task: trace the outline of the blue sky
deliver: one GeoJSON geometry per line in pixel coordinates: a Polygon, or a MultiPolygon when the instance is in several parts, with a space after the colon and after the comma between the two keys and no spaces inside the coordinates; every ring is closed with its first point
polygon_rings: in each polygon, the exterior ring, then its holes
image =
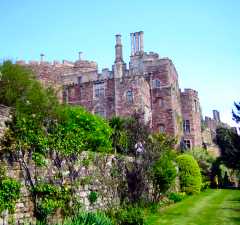
{"type": "Polygon", "coordinates": [[[71,60],[76,60],[78,51],[83,51],[85,59],[98,61],[99,69],[111,66],[114,60],[114,45],[116,33],[121,33],[124,47],[124,58],[128,63],[130,52],[130,43],[129,32],[144,30],[144,39],[145,51],[153,51],[164,57],[170,57],[178,70],[181,88],[186,88],[190,87],[198,90],[204,115],[211,115],[211,109],[218,109],[221,113],[222,120],[232,124],[231,111],[234,101],[240,101],[240,74],[239,70],[240,62],[240,0],[203,0],[199,1],[181,0],[163,1],[159,0],[137,1],[133,0],[111,1],[104,0],[98,1],[66,0],[0,0],[0,59],[9,59],[39,60],[41,52],[46,55],[45,59],[50,61],[66,59],[71,60]]]}

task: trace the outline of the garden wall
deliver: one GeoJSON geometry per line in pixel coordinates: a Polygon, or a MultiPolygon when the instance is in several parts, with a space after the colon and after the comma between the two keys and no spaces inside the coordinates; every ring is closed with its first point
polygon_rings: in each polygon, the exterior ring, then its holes
{"type": "MultiPolygon", "coordinates": [[[[104,209],[119,204],[121,196],[120,186],[125,183],[124,179],[124,168],[127,163],[131,163],[131,158],[126,158],[116,157],[113,155],[104,155],[91,152],[83,152],[77,159],[73,159],[70,163],[63,160],[57,162],[57,158],[47,159],[46,166],[40,167],[35,167],[30,158],[26,159],[30,173],[35,183],[36,182],[48,182],[53,183],[56,185],[59,183],[65,187],[74,186],[75,195],[78,203],[81,203],[83,209],[90,211],[100,209],[104,209]],[[97,200],[91,203],[89,197],[91,193],[97,194],[97,200]]],[[[29,189],[30,187],[25,168],[21,168],[21,163],[13,160],[10,155],[4,155],[0,161],[0,168],[5,167],[8,176],[21,182],[21,196],[16,205],[16,209],[14,214],[10,215],[6,212],[3,212],[0,219],[0,225],[7,224],[18,224],[22,224],[25,222],[30,222],[35,223],[34,214],[34,206],[29,189]]],[[[49,221],[54,222],[61,220],[62,216],[60,212],[56,212],[53,216],[49,217],[49,221]]]]}

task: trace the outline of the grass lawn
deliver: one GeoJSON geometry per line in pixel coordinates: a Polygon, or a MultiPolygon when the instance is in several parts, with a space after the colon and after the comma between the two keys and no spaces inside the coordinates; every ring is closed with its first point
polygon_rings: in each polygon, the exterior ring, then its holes
{"type": "Polygon", "coordinates": [[[157,213],[149,213],[147,219],[147,224],[152,225],[211,225],[240,225],[240,190],[209,190],[198,195],[187,198],[181,202],[170,206],[163,209],[159,209],[157,213]]]}

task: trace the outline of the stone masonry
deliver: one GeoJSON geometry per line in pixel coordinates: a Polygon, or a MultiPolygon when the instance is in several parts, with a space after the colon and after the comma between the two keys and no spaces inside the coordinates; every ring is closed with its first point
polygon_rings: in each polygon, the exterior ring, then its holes
{"type": "Polygon", "coordinates": [[[23,61],[16,62],[32,69],[45,86],[53,85],[57,91],[59,90],[59,100],[74,105],[81,105],[91,112],[102,116],[106,118],[110,118],[114,116],[130,116],[136,112],[142,113],[144,121],[149,124],[154,132],[164,132],[177,138],[179,144],[182,143],[187,147],[191,148],[197,146],[202,146],[201,129],[201,120],[200,105],[197,91],[190,89],[186,89],[182,92],[179,86],[179,80],[177,71],[172,61],[168,58],[159,57],[158,53],[150,52],[144,52],[143,31],[130,33],[131,41],[131,53],[129,65],[126,64],[123,59],[123,48],[120,34],[116,34],[115,56],[115,60],[111,70],[105,68],[99,74],[97,63],[91,61],[83,60],[80,53],[79,58],[76,62],[71,62],[64,60],[62,64],[58,62],[50,63],[44,62],[42,57],[40,62],[34,62],[26,63],[23,61]]]}

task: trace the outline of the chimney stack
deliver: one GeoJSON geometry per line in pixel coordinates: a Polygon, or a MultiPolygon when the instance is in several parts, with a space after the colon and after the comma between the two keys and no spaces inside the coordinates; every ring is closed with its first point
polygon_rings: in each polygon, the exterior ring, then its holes
{"type": "Polygon", "coordinates": [[[81,52],[78,52],[79,57],[79,61],[81,61],[83,58],[83,52],[79,51],[81,52]]]}
{"type": "Polygon", "coordinates": [[[131,40],[131,54],[132,56],[136,55],[136,54],[141,52],[142,54],[144,51],[144,45],[143,36],[144,32],[142,31],[133,33],[130,34],[131,40]]]}
{"type": "Polygon", "coordinates": [[[45,56],[42,52],[40,55],[40,62],[43,62],[43,57],[45,56]]]}
{"type": "Polygon", "coordinates": [[[115,63],[118,62],[123,62],[122,47],[121,39],[121,35],[119,34],[117,34],[116,37],[115,53],[115,63]]]}
{"type": "Polygon", "coordinates": [[[139,32],[140,38],[140,52],[144,52],[144,45],[143,36],[144,32],[142,31],[139,32]]]}

